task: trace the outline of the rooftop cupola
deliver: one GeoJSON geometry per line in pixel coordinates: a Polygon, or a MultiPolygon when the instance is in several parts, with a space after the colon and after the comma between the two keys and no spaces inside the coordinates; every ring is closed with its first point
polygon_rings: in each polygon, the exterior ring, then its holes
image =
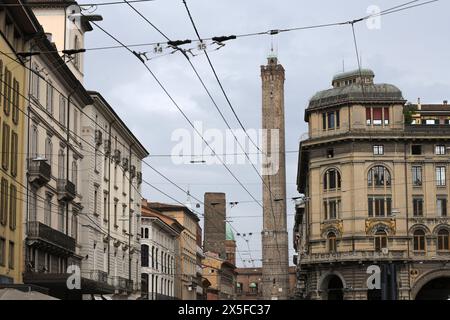
{"type": "Polygon", "coordinates": [[[362,83],[367,85],[375,83],[373,80],[375,75],[373,71],[369,69],[360,69],[362,70],[357,69],[352,71],[340,73],[333,77],[332,84],[333,88],[341,87],[356,84],[360,84],[362,83]]]}

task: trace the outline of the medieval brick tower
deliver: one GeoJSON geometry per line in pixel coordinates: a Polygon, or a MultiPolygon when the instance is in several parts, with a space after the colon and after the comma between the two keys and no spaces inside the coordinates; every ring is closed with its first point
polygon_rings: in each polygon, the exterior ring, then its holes
{"type": "Polygon", "coordinates": [[[276,56],[272,54],[268,59],[268,65],[261,67],[262,89],[262,127],[266,133],[263,137],[262,149],[263,153],[263,220],[262,243],[262,255],[263,299],[288,299],[288,237],[286,221],[286,183],[285,160],[285,135],[284,112],[284,88],[285,72],[283,66],[278,63],[276,56]]]}

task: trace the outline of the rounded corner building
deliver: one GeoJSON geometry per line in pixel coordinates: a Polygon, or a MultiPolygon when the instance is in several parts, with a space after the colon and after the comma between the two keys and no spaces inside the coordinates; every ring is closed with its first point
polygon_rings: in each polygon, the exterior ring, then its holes
{"type": "Polygon", "coordinates": [[[450,146],[450,108],[445,100],[441,105],[407,104],[400,90],[395,85],[374,83],[374,71],[362,69],[336,75],[332,81],[332,88],[316,93],[310,100],[305,112],[305,120],[309,126],[308,138],[300,142],[297,180],[298,192],[304,195],[304,202],[297,204],[294,231],[294,244],[297,254],[293,259],[297,266],[298,290],[299,299],[337,300],[342,299],[364,300],[389,299],[448,299],[450,295],[450,268],[448,200],[450,182],[446,173],[449,169],[450,156],[447,150],[450,146]]]}

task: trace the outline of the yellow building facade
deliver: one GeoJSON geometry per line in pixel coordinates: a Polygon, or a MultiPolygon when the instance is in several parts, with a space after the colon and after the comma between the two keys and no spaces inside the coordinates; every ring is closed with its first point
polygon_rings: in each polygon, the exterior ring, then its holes
{"type": "MultiPolygon", "coordinates": [[[[8,7],[0,9],[0,105],[1,109],[0,120],[1,157],[0,176],[0,283],[21,283],[24,265],[23,252],[23,215],[26,196],[26,185],[24,172],[26,156],[21,150],[25,140],[25,114],[26,102],[24,98],[27,92],[27,71],[25,67],[26,59],[22,53],[27,52],[27,40],[38,32],[38,25],[26,8],[8,7]]],[[[12,4],[18,4],[18,1],[5,1],[12,4]]]]}

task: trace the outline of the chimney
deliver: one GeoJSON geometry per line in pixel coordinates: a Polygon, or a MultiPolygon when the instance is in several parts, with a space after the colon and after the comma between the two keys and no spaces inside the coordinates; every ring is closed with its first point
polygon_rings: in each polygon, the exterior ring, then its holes
{"type": "Polygon", "coordinates": [[[210,252],[217,253],[221,259],[225,259],[226,257],[225,245],[226,235],[226,226],[225,222],[226,216],[226,200],[225,193],[204,193],[204,211],[205,215],[204,226],[204,252],[210,252]]]}

